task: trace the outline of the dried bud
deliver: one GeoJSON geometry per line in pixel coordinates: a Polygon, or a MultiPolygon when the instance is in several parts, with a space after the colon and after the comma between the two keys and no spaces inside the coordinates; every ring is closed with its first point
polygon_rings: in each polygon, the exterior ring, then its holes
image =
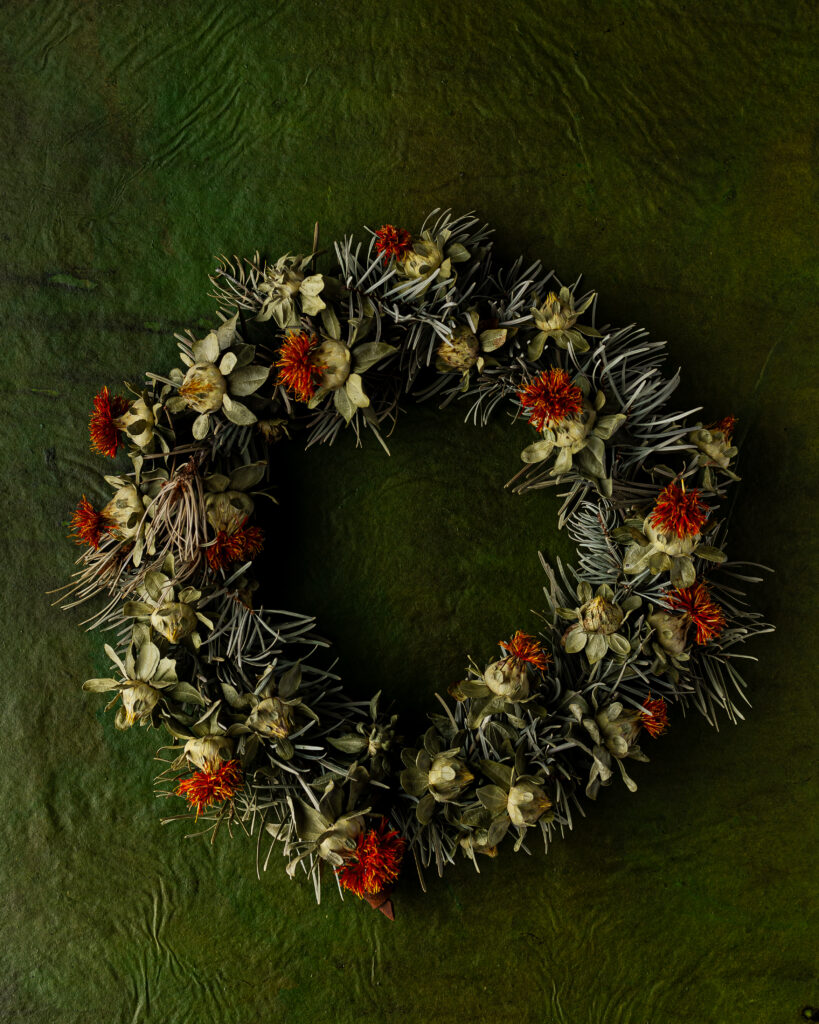
{"type": "Polygon", "coordinates": [[[121,691],[121,695],[123,707],[125,711],[125,727],[130,727],[137,720],[143,721],[149,718],[160,697],[160,692],[146,683],[133,680],[131,685],[121,691]]]}
{"type": "Polygon", "coordinates": [[[526,662],[518,658],[511,656],[490,664],[484,672],[484,682],[491,692],[509,701],[521,701],[529,697],[530,689],[526,662]]]}
{"type": "Polygon", "coordinates": [[[650,521],[651,517],[649,514],[644,521],[643,530],[644,534],[654,546],[654,550],[662,552],[672,557],[690,555],[700,542],[699,534],[691,534],[681,538],[670,532],[664,532],[660,529],[655,528],[650,521]]]}
{"type": "MultiPolygon", "coordinates": [[[[374,757],[380,753],[385,753],[390,751],[395,743],[396,739],[395,733],[391,721],[390,725],[384,725],[374,724],[370,730],[367,743],[367,753],[370,758],[374,757]]],[[[394,717],[392,721],[396,721],[394,717]]]]}
{"type": "Polygon", "coordinates": [[[102,515],[108,517],[116,523],[117,533],[124,539],[130,539],[137,535],[139,525],[143,517],[145,510],[137,488],[132,484],[126,484],[115,492],[112,498],[102,510],[102,515]]]}
{"type": "Polygon", "coordinates": [[[303,273],[283,265],[266,268],[266,281],[271,293],[281,298],[292,298],[298,293],[301,285],[305,278],[303,273]]]}
{"type": "Polygon", "coordinates": [[[407,278],[420,278],[438,269],[444,261],[444,254],[441,248],[432,241],[418,241],[397,260],[401,271],[407,278]]]}
{"type": "Polygon", "coordinates": [[[479,342],[475,333],[468,327],[464,325],[459,327],[454,330],[449,341],[444,341],[437,347],[436,354],[440,361],[452,370],[461,371],[467,370],[476,364],[479,356],[479,342]]]}
{"type": "Polygon", "coordinates": [[[191,764],[199,769],[213,772],[218,769],[220,763],[231,759],[233,752],[233,742],[226,736],[210,734],[202,737],[198,737],[187,741],[184,752],[191,764]]]}
{"type": "Polygon", "coordinates": [[[319,372],[319,384],[323,387],[333,391],[344,385],[350,373],[350,350],[342,343],[332,340],[326,340],[312,352],[311,361],[319,372]]]}
{"type": "Polygon", "coordinates": [[[341,864],[346,860],[354,856],[356,849],[356,842],[364,827],[364,819],[357,815],[352,817],[338,820],[318,839],[316,847],[318,853],[321,858],[335,865],[341,864]]]}
{"type": "Polygon", "coordinates": [[[228,490],[207,495],[205,500],[207,521],[215,532],[225,531],[231,534],[254,510],[254,501],[249,495],[242,491],[228,490]]]}
{"type": "Polygon", "coordinates": [[[543,814],[551,808],[552,802],[541,787],[532,782],[520,779],[509,791],[507,803],[507,810],[512,824],[518,827],[535,824],[543,814]]]}
{"type": "Polygon", "coordinates": [[[603,708],[594,718],[600,729],[604,744],[611,753],[620,758],[625,757],[636,740],[641,724],[642,717],[640,712],[632,710],[628,711],[624,710],[618,702],[603,708]]]}
{"type": "Polygon", "coordinates": [[[492,858],[496,857],[498,852],[498,845],[488,845],[488,829],[477,829],[468,835],[463,837],[459,841],[461,847],[468,856],[472,854],[482,854],[492,858]]]}
{"type": "Polygon", "coordinates": [[[179,602],[172,602],[163,605],[153,611],[150,620],[151,625],[156,632],[172,643],[176,643],[193,633],[197,626],[197,620],[195,612],[190,604],[179,602]]]}
{"type": "Polygon", "coordinates": [[[446,802],[455,799],[473,781],[474,776],[468,769],[464,761],[451,752],[444,752],[437,755],[434,759],[428,773],[428,787],[437,802],[446,802]]]}
{"type": "Polygon", "coordinates": [[[582,623],[584,630],[588,633],[596,633],[604,635],[609,635],[617,632],[624,619],[625,614],[619,606],[601,596],[595,596],[582,610],[582,623]]]}
{"type": "Polygon", "coordinates": [[[285,738],[292,732],[294,725],[293,713],[289,705],[276,696],[261,701],[248,717],[247,726],[262,735],[280,738],[285,738]]]}
{"type": "Polygon", "coordinates": [[[727,469],[737,450],[731,443],[730,434],[723,430],[715,427],[707,428],[701,427],[691,432],[688,439],[709,459],[712,464],[722,469],[727,469]]]}
{"type": "Polygon", "coordinates": [[[287,429],[287,420],[282,418],[276,419],[263,419],[258,421],[257,426],[265,441],[269,444],[277,442],[289,436],[287,429]]]}
{"type": "Polygon", "coordinates": [[[675,615],[665,612],[658,612],[648,616],[648,623],[655,630],[657,641],[662,649],[673,656],[677,656],[683,654],[688,646],[688,633],[691,619],[684,615],[675,615]]]}
{"type": "Polygon", "coordinates": [[[216,365],[209,363],[198,363],[188,369],[178,393],[192,409],[201,414],[213,412],[221,408],[223,398],[227,390],[227,381],[216,365]]]}
{"type": "Polygon", "coordinates": [[[126,412],[113,421],[118,430],[125,432],[132,443],[141,448],[145,448],[153,438],[155,422],[155,418],[151,407],[141,398],[130,403],[126,412]]]}
{"type": "Polygon", "coordinates": [[[575,310],[572,296],[567,289],[563,289],[560,296],[553,292],[549,293],[541,307],[533,311],[535,324],[540,331],[563,330],[570,328],[575,324],[578,318],[578,314],[575,310]]]}

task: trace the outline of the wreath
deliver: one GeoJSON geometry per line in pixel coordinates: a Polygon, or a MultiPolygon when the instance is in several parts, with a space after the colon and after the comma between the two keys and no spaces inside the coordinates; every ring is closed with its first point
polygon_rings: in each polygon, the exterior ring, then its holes
{"type": "Polygon", "coordinates": [[[102,606],[85,624],[113,632],[108,675],[86,680],[83,690],[111,693],[117,728],[163,727],[156,789],[173,811],[163,821],[191,820],[212,841],[222,826],[254,837],[260,868],[279,850],[289,875],[307,874],[319,900],[323,876],[393,917],[390,894],[410,854],[421,879],[432,864],[440,875],[461,854],[479,868],[479,855],[495,856],[502,844],[527,853],[538,833],[545,844],[572,827],[577,813],[616,777],[636,791],[628,763],[649,761],[642,749],[668,730],[670,710],[697,710],[715,727],[720,712],[736,723],[746,699],[738,646],[771,627],[746,606],[742,585],[757,580],[743,563],[727,562],[720,504],[735,474],[734,416],[707,423],[668,406],[680,375],[661,373],[665,345],[638,328],[594,327],[597,295],[562,285],[537,262],[497,263],[487,229],[473,217],[434,211],[417,234],[385,224],[362,242],[346,236],[327,254],[318,250],[318,227],[308,256],[220,260],[211,280],[220,323],[203,337],[178,333],[181,365],[123,396],[99,391],[90,421],[91,449],[128,466],[104,477],[111,497],[95,505],[84,494],[71,520],[73,540],[85,547],[60,601],[65,608],[102,597],[102,606]],[[363,702],[346,693],[312,617],[268,608],[253,563],[264,547],[264,501],[280,499],[272,450],[287,443],[330,444],[345,430],[361,445],[370,434],[384,447],[408,398],[467,403],[466,419],[479,426],[503,411],[533,428],[510,486],[517,492],[563,485],[559,521],[577,545],[577,569],[544,564],[546,606],[537,636],[519,631],[502,641],[492,663],[470,665],[431,713],[427,731],[410,745],[380,693],[363,702]]]}

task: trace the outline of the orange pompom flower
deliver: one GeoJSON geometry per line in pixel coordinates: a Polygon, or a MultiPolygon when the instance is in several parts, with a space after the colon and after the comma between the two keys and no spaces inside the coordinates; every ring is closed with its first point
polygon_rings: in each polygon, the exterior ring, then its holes
{"type": "Polygon", "coordinates": [[[530,635],[518,630],[509,641],[500,642],[501,648],[508,652],[509,656],[526,663],[541,671],[546,669],[551,659],[549,654],[543,650],[539,642],[530,635]]]}
{"type": "Polygon", "coordinates": [[[676,535],[680,539],[699,534],[709,515],[709,510],[700,497],[700,491],[696,488],[686,491],[683,483],[674,480],[660,492],[649,520],[652,526],[663,533],[676,535]]]}
{"type": "Polygon", "coordinates": [[[720,605],[712,599],[705,583],[700,581],[689,587],[669,592],[665,595],[669,604],[673,609],[683,611],[694,624],[696,628],[696,643],[702,645],[718,637],[726,626],[726,619],[724,611],[720,605]]]}
{"type": "Polygon", "coordinates": [[[241,788],[243,781],[242,771],[238,762],[233,759],[220,763],[214,770],[204,769],[197,771],[190,778],[179,781],[175,791],[176,795],[184,797],[191,808],[195,808],[197,816],[204,810],[216,803],[220,803],[233,798],[236,792],[241,788]]]}
{"type": "Polygon", "coordinates": [[[406,229],[400,228],[389,225],[384,225],[375,232],[375,247],[377,252],[383,256],[386,263],[392,257],[400,258],[412,245],[412,236],[406,229]]]}
{"type": "Polygon", "coordinates": [[[667,704],[663,698],[652,699],[650,693],[642,705],[646,712],[641,716],[640,723],[652,738],[656,738],[668,730],[667,704]]]}
{"type": "Polygon", "coordinates": [[[546,427],[556,426],[569,417],[581,412],[583,396],[581,389],[572,383],[567,371],[557,368],[552,368],[541,373],[517,394],[522,408],[531,410],[528,415],[529,421],[536,430],[541,431],[546,427]]]}
{"type": "Polygon", "coordinates": [[[320,344],[317,336],[303,330],[298,332],[290,332],[281,346],[278,359],[274,365],[278,370],[277,383],[287,388],[302,402],[308,402],[313,396],[317,388],[317,383],[321,375],[322,367],[313,362],[313,354],[320,344]]]}
{"type": "Polygon", "coordinates": [[[115,457],[117,450],[123,443],[121,439],[119,429],[115,421],[127,411],[129,406],[128,400],[121,396],[110,396],[107,387],[103,387],[93,400],[94,406],[94,411],[89,421],[89,428],[92,451],[111,457],[115,457]]]}
{"type": "Polygon", "coordinates": [[[264,541],[264,533],[261,528],[253,526],[246,526],[245,521],[232,532],[225,530],[219,530],[213,543],[205,549],[207,560],[211,568],[215,571],[225,568],[233,563],[255,558],[263,549],[264,541]]]}
{"type": "Polygon", "coordinates": [[[116,521],[103,511],[97,511],[84,495],[71,518],[72,533],[68,536],[78,544],[86,544],[97,550],[103,536],[113,531],[116,527],[116,521]]]}
{"type": "Polygon", "coordinates": [[[380,893],[395,882],[398,877],[406,843],[398,831],[390,830],[388,820],[382,817],[377,826],[362,833],[358,838],[355,851],[347,862],[336,870],[339,881],[342,887],[362,898],[369,894],[374,895],[380,893]]]}

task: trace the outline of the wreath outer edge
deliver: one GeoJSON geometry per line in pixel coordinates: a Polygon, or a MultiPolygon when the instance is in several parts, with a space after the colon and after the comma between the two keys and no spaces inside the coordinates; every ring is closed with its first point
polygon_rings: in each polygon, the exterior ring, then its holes
{"type": "Polygon", "coordinates": [[[662,377],[666,346],[638,328],[595,327],[597,294],[562,285],[536,261],[496,262],[489,228],[473,216],[434,210],[417,234],[385,224],[362,242],[349,235],[332,246],[333,267],[319,271],[318,226],[309,255],[220,259],[211,280],[220,323],[204,336],[177,334],[182,368],[154,374],[128,398],[100,390],[90,422],[92,450],[113,459],[123,450],[131,469],[103,477],[113,493],[99,510],[83,495],[72,519],[72,538],[85,548],[58,602],[66,609],[100,597],[104,603],[85,625],[114,631],[110,676],[85,680],[85,691],[113,693],[117,728],[164,727],[172,742],[160,749],[156,794],[183,808],[162,821],[192,820],[212,842],[223,826],[255,838],[259,872],[279,849],[290,877],[305,873],[320,901],[322,878],[331,875],[341,896],[350,891],[392,919],[392,895],[405,853],[411,853],[423,888],[427,868],[440,874],[462,854],[479,870],[479,855],[495,856],[502,843],[524,853],[538,832],[546,849],[616,777],[637,790],[625,763],[649,761],[640,744],[667,731],[670,708],[697,711],[717,728],[720,713],[738,723],[747,700],[739,646],[773,628],[747,606],[743,588],[762,567],[727,560],[719,503],[737,477],[734,417],[705,424],[696,410],[668,411],[680,376],[662,377]],[[468,403],[466,419],[480,427],[502,408],[528,421],[536,432],[508,486],[517,492],[564,485],[559,522],[577,546],[577,569],[544,560],[546,608],[537,637],[520,631],[501,642],[498,657],[483,667],[473,662],[429,716],[430,726],[411,746],[403,742],[399,716],[384,708],[380,693],[367,702],[348,697],[312,616],[258,606],[253,564],[266,542],[256,509],[272,495],[271,451],[298,434],[310,445],[331,443],[346,429],[362,444],[369,431],[385,449],[405,398],[468,403]]]}

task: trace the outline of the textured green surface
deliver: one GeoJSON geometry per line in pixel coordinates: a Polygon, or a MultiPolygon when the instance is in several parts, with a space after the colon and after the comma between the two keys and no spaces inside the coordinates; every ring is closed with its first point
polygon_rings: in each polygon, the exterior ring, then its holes
{"type": "MultiPolygon", "coordinates": [[[[580,1024],[774,1024],[798,1020],[801,1005],[819,1002],[817,921],[815,548],[816,265],[816,19],[812,3],[462,2],[103,3],[5,3],[0,14],[3,155],[0,290],[3,312],[2,419],[5,599],[2,612],[2,1021],[44,1024],[456,1021],[580,1024]],[[743,483],[735,492],[730,554],[774,564],[778,573],[754,598],[780,630],[757,644],[749,722],[714,734],[701,720],[676,721],[640,774],[637,795],[613,788],[548,858],[499,858],[478,877],[465,864],[422,897],[411,883],[399,891],[395,925],[353,901],[313,907],[310,892],[275,869],[256,882],[252,845],[238,841],[208,849],[160,827],[151,794],[153,737],[117,734],[78,682],[103,667],[100,638],[77,630],[78,617],[51,613],[43,591],[66,578],[74,551],[59,539],[78,495],[101,496],[83,428],[95,389],[173,362],[172,331],[211,315],[205,278],[214,254],[305,247],[319,218],[324,238],[384,219],[413,226],[434,205],[474,208],[497,225],[501,250],[522,251],[601,291],[603,321],[641,323],[670,341],[671,360],[684,365],[683,401],[740,415],[743,483]]],[[[541,603],[536,551],[566,553],[554,530],[554,503],[499,492],[514,467],[515,439],[499,424],[484,438],[422,409],[405,416],[392,440],[393,457],[341,447],[286,462],[282,476],[303,486],[293,511],[280,513],[285,552],[270,573],[304,572],[293,591],[321,612],[323,632],[336,638],[351,687],[383,687],[418,715],[470,651],[479,656],[541,603]]]]}

